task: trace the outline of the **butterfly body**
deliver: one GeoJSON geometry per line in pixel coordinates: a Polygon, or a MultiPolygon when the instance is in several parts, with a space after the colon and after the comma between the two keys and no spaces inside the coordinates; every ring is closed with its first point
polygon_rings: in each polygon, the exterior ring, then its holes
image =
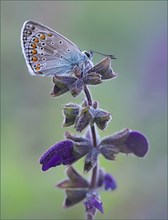
{"type": "Polygon", "coordinates": [[[84,73],[93,66],[91,59],[88,55],[88,53],[83,52],[73,43],[63,36],[49,28],[39,23],[32,21],[26,21],[23,26],[21,33],[21,39],[22,49],[30,74],[35,75],[47,76],[62,75],[69,75],[73,73],[78,69],[78,74],[84,73]]]}

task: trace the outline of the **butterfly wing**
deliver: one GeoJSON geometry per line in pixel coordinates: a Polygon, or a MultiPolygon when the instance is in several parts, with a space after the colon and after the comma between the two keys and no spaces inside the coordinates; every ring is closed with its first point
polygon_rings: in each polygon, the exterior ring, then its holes
{"type": "Polygon", "coordinates": [[[66,75],[71,72],[72,72],[75,65],[80,66],[88,59],[86,55],[73,43],[58,33],[47,27],[43,25],[33,21],[28,21],[24,23],[21,34],[22,49],[29,71],[33,75],[53,76],[54,75],[66,75]]]}

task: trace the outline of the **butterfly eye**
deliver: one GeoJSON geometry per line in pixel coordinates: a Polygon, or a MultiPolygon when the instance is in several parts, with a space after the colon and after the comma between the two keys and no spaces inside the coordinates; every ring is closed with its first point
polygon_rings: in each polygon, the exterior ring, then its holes
{"type": "Polygon", "coordinates": [[[86,52],[84,52],[89,59],[91,57],[89,52],[84,51],[86,52]]]}

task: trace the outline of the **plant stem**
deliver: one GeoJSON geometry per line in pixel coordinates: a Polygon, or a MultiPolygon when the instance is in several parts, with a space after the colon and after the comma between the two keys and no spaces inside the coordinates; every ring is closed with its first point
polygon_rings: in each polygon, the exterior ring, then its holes
{"type": "MultiPolygon", "coordinates": [[[[96,186],[98,175],[98,164],[96,164],[92,171],[92,175],[90,185],[90,189],[94,189],[96,186]]],[[[89,107],[90,105],[91,107],[93,103],[92,98],[90,92],[85,84],[84,89],[85,95],[87,99],[89,107]]],[[[93,143],[93,147],[97,147],[97,142],[96,133],[94,125],[90,126],[91,128],[92,139],[93,143]]],[[[87,216],[87,220],[92,220],[93,218],[93,216],[89,214],[87,216]]]]}
{"type": "Polygon", "coordinates": [[[88,86],[84,85],[84,92],[88,102],[89,107],[90,106],[92,106],[92,98],[90,92],[87,87],[88,86]]]}
{"type": "Polygon", "coordinates": [[[93,215],[87,214],[86,219],[88,220],[92,220],[93,219],[92,216],[93,215]]]}

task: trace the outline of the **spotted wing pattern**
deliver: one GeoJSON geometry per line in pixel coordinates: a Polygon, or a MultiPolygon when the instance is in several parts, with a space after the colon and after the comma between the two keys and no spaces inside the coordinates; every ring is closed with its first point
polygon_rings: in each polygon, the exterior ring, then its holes
{"type": "Polygon", "coordinates": [[[21,35],[22,49],[29,71],[33,75],[53,76],[54,75],[66,75],[73,71],[74,66],[82,66],[88,59],[86,55],[73,43],[58,33],[47,27],[43,25],[33,21],[26,21],[23,26],[21,35]]]}

